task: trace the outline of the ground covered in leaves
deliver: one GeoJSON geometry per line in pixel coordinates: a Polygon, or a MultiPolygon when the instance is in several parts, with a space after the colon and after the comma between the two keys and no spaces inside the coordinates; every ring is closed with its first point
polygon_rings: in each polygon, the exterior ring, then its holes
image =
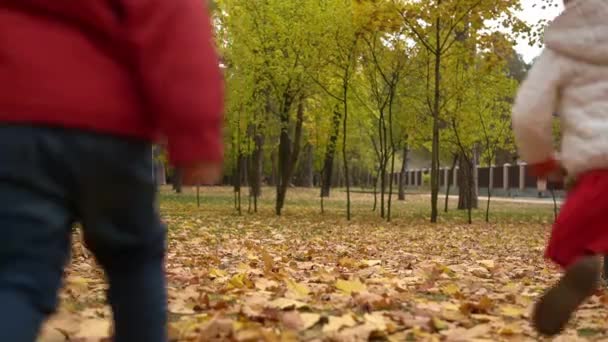
{"type": "MultiPolygon", "coordinates": [[[[411,195],[406,202],[394,202],[392,223],[384,222],[372,211],[373,195],[356,193],[353,205],[354,219],[348,223],[344,218],[343,193],[337,190],[325,204],[325,213],[321,215],[316,192],[291,188],[284,217],[273,216],[271,189],[261,203],[259,213],[249,215],[246,202],[241,216],[234,209],[233,194],[228,188],[201,189],[201,207],[197,207],[194,191],[176,196],[164,190],[160,201],[163,218],[169,228],[170,237],[167,268],[170,290],[170,334],[174,341],[531,341],[540,340],[528,324],[530,307],[536,297],[560,275],[542,259],[542,251],[553,216],[552,206],[496,203],[489,224],[482,222],[483,213],[475,212],[475,224],[467,226],[464,214],[453,211],[443,215],[439,224],[427,224],[428,197],[411,195]]],[[[105,283],[101,271],[75,236],[73,263],[67,273],[60,312],[45,326],[41,340],[46,342],[72,340],[95,341],[108,336],[111,329],[109,310],[104,302],[105,283]]],[[[570,328],[556,341],[600,340],[607,335],[606,295],[599,293],[578,313],[570,328]]]]}

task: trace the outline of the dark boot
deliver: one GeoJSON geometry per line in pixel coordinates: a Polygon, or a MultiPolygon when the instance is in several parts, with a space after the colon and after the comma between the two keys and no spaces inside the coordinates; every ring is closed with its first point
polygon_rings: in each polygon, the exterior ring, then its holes
{"type": "Polygon", "coordinates": [[[547,291],[536,304],[533,315],[533,323],[537,331],[541,334],[551,336],[560,333],[564,328],[568,322],[572,314],[584,301],[594,294],[598,287],[601,275],[602,263],[601,257],[597,256],[589,256],[581,259],[568,268],[558,283],[547,291]]]}

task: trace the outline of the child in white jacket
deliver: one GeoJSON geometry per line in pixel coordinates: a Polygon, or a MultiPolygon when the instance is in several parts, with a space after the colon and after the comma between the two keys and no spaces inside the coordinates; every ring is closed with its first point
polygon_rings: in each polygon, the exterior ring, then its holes
{"type": "Polygon", "coordinates": [[[562,331],[574,311],[596,291],[599,282],[601,266],[601,255],[608,253],[608,0],[570,0],[565,2],[565,11],[550,25],[545,35],[546,48],[533,67],[519,92],[513,111],[513,126],[521,157],[533,166],[533,171],[542,178],[559,171],[562,166],[570,175],[577,178],[577,183],[570,193],[554,227],[546,253],[547,257],[565,269],[565,274],[557,284],[544,294],[536,306],[533,319],[536,328],[542,334],[553,335],[562,331]],[[558,159],[552,140],[552,122],[554,113],[560,113],[562,132],[562,144],[558,159]]]}

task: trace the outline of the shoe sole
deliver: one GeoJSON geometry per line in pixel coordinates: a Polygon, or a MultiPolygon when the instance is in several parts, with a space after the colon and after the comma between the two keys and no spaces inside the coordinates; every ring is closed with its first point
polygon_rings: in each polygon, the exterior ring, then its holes
{"type": "Polygon", "coordinates": [[[536,304],[533,315],[533,323],[537,331],[542,334],[548,336],[552,336],[560,333],[565,327],[574,311],[588,298],[596,292],[601,275],[601,258],[594,256],[583,258],[568,268],[559,282],[546,292],[536,304]]]}

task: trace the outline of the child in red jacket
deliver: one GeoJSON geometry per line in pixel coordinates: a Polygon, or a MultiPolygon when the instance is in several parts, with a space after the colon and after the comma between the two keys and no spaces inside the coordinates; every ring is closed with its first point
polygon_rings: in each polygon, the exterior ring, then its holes
{"type": "Polygon", "coordinates": [[[513,125],[521,157],[532,164],[538,175],[545,176],[558,171],[561,163],[571,177],[577,178],[577,182],[571,190],[555,224],[546,253],[547,257],[565,269],[565,273],[558,283],[546,292],[536,305],[533,317],[534,325],[541,334],[552,335],[559,333],[566,325],[574,311],[595,292],[599,283],[601,266],[601,255],[608,254],[608,221],[605,216],[608,211],[608,27],[606,19],[608,15],[608,3],[604,0],[572,0],[566,1],[566,9],[550,26],[545,35],[546,48],[529,73],[527,80],[522,84],[513,110],[513,125]],[[552,143],[552,114],[559,113],[562,131],[562,142],[558,158],[552,143]]]}
{"type": "Polygon", "coordinates": [[[155,186],[152,173],[151,144],[158,139],[167,140],[171,163],[184,169],[186,183],[213,182],[219,174],[222,157],[221,135],[223,90],[218,59],[213,47],[210,21],[202,0],[0,0],[0,157],[0,341],[33,342],[44,319],[55,309],[64,266],[69,256],[71,228],[75,221],[82,222],[85,240],[106,272],[110,283],[108,296],[115,318],[115,342],[158,342],[167,340],[166,288],[163,267],[166,233],[155,208],[155,186]]]}

